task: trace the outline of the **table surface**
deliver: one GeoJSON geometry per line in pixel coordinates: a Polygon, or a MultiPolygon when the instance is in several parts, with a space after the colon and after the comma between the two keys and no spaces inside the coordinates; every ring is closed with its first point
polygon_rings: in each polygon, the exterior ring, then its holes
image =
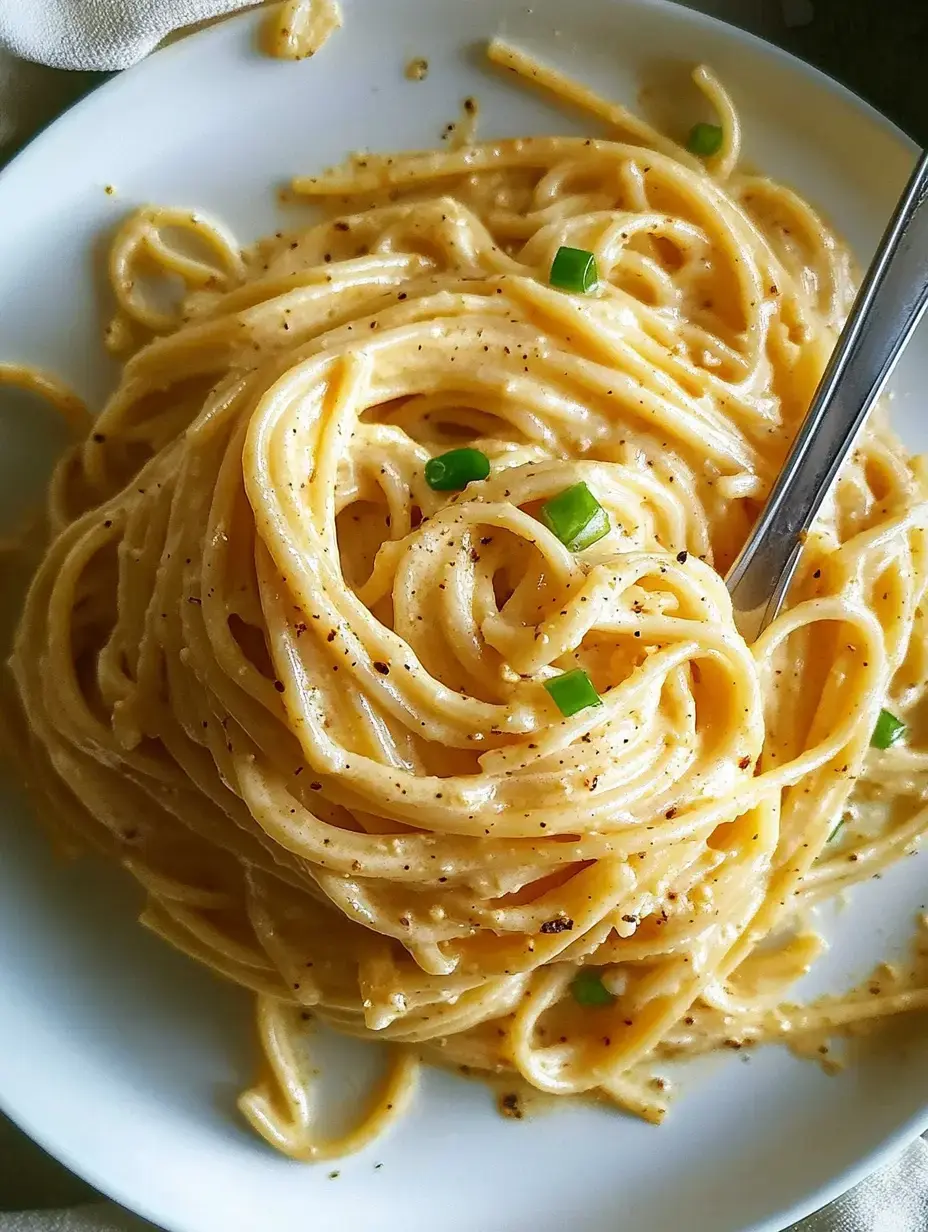
{"type": "MultiPolygon", "coordinates": [[[[767,0],[695,0],[693,6],[755,31],[822,69],[878,108],[917,141],[928,146],[928,92],[924,85],[925,53],[928,48],[928,2],[924,0],[767,0]]],[[[0,1116],[0,1211],[71,1205],[95,1198],[94,1192],[22,1135],[10,1122],[0,1116]]],[[[106,74],[49,72],[33,124],[39,128],[104,79],[106,74]]],[[[0,150],[0,162],[14,151],[0,150]]]]}

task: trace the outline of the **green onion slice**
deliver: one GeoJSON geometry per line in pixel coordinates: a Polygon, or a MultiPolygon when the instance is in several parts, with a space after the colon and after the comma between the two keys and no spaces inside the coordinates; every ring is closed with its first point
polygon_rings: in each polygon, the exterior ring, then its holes
{"type": "Polygon", "coordinates": [[[882,709],[877,720],[870,742],[872,747],[884,750],[895,744],[905,736],[907,730],[906,725],[887,710],[882,709]]]}
{"type": "Polygon", "coordinates": [[[602,704],[601,699],[586,672],[581,669],[573,669],[545,682],[544,687],[551,697],[564,717],[570,717],[588,707],[602,704]]]}
{"type": "Polygon", "coordinates": [[[599,279],[597,267],[594,255],[590,251],[562,245],[556,253],[550,270],[549,281],[552,286],[570,292],[587,294],[595,288],[599,279]]]}
{"type": "Polygon", "coordinates": [[[701,122],[695,124],[690,131],[687,141],[686,147],[691,153],[703,157],[714,155],[720,150],[723,139],[723,132],[720,126],[701,122]]]}
{"type": "Polygon", "coordinates": [[[576,1002],[585,1007],[597,1007],[610,1005],[615,1001],[614,997],[603,984],[599,971],[594,968],[582,968],[574,978],[571,984],[571,992],[576,1002]]]}
{"type": "Polygon", "coordinates": [[[425,479],[431,489],[438,491],[454,491],[464,489],[469,482],[484,480],[490,475],[490,463],[488,457],[481,451],[473,448],[465,447],[450,451],[428,460],[424,469],[425,479]]]}
{"type": "Polygon", "coordinates": [[[610,531],[610,522],[607,514],[584,481],[566,489],[543,504],[540,510],[541,520],[569,550],[576,552],[582,551],[605,536],[610,531]]]}

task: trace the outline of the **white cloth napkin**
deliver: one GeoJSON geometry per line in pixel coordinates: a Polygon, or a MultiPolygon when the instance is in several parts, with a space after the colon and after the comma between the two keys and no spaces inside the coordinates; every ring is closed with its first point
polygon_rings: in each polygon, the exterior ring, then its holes
{"type": "MultiPolygon", "coordinates": [[[[922,1139],[918,1139],[894,1161],[815,1214],[794,1225],[788,1232],[924,1232],[928,1227],[928,1144],[922,1139]]],[[[6,1231],[0,1222],[0,1232],[6,1231]]]]}
{"type": "Polygon", "coordinates": [[[173,32],[255,4],[257,0],[0,0],[0,153],[23,140],[69,102],[73,88],[58,70],[118,70],[138,62],[173,32]]]}
{"type": "Polygon", "coordinates": [[[255,4],[255,0],[0,0],[0,43],[15,56],[61,69],[116,70],[134,64],[173,31],[255,4]]]}
{"type": "MultiPolygon", "coordinates": [[[[57,70],[117,70],[137,62],[173,32],[252,5],[256,0],[0,0],[0,149],[23,138],[68,101],[67,81],[57,70]]],[[[928,1145],[919,1139],[891,1164],[823,1210],[796,1225],[789,1232],[925,1232],[928,1227],[928,1145]]],[[[0,1214],[0,1232],[153,1232],[152,1227],[107,1201],[69,1208],[0,1214]]],[[[693,5],[775,37],[765,0],[691,0],[693,5]]],[[[780,25],[801,25],[813,19],[812,0],[781,0],[780,25]]],[[[3,1164],[0,1160],[0,1199],[2,1203],[3,1164]]]]}

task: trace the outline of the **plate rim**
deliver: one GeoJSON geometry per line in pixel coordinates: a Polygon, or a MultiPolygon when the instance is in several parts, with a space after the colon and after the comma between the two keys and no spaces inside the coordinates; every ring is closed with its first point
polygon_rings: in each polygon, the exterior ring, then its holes
{"type": "MultiPolygon", "coordinates": [[[[670,23],[688,23],[704,29],[733,44],[743,45],[792,74],[799,74],[851,106],[862,117],[872,122],[914,158],[921,148],[906,131],[847,85],[790,51],[724,19],[689,6],[681,0],[600,0],[604,7],[652,8],[670,23]]],[[[66,134],[68,129],[83,122],[83,113],[100,104],[101,97],[115,102],[128,77],[133,81],[152,62],[161,64],[188,49],[192,40],[206,45],[233,24],[257,26],[265,13],[249,8],[235,12],[155,49],[140,61],[98,83],[33,134],[0,169],[0,214],[11,182],[35,159],[43,158],[45,144],[66,134]]],[[[0,1111],[44,1151],[79,1178],[129,1213],[171,1232],[197,1232],[182,1214],[179,1222],[169,1210],[159,1212],[152,1200],[134,1198],[119,1181],[102,1174],[97,1166],[77,1158],[66,1134],[59,1136],[52,1125],[37,1124],[25,1105],[9,1099],[0,1085],[0,1111]],[[166,1216],[170,1224],[159,1222],[166,1216]]],[[[921,1135],[928,1132],[928,1094],[923,1107],[882,1140],[881,1144],[827,1183],[817,1186],[777,1215],[745,1227],[742,1232],[787,1232],[793,1223],[815,1213],[894,1160],[921,1135]]],[[[449,3],[453,0],[430,0],[434,3],[449,3]]]]}

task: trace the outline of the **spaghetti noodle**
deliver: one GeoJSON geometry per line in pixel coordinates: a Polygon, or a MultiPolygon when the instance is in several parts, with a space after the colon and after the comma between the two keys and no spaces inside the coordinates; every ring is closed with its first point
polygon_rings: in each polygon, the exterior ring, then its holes
{"type": "Polygon", "coordinates": [[[317,53],[342,23],[342,16],[337,0],[283,0],[267,20],[264,37],[268,53],[281,59],[300,60],[310,57],[317,53]]]}
{"type": "Polygon", "coordinates": [[[325,209],[323,221],[240,254],[225,230],[195,215],[145,208],[120,229],[110,266],[119,311],[143,345],[126,362],[119,388],[57,473],[53,540],[31,586],[12,663],[32,737],[33,781],[56,822],[123,864],[148,892],[145,924],[256,995],[266,1068],[241,1109],[268,1141],[296,1158],[322,1158],[359,1146],[403,1109],[421,1054],[486,1071],[512,1072],[553,1095],[593,1092],[657,1121],[665,1105],[648,1076],[659,1061],[710,1047],[825,1032],[928,1004],[928,987],[916,973],[800,1010],[783,1005],[788,987],[816,958],[818,940],[795,923],[803,906],[879,870],[924,834],[927,757],[916,717],[925,692],[926,480],[878,414],[870,423],[807,543],[789,607],[752,647],[737,634],[722,577],[747,535],[808,404],[854,292],[848,256],[811,208],[786,188],[738,172],[739,128],[729,97],[705,68],[695,79],[719,114],[719,148],[703,159],[516,49],[495,41],[490,58],[604,120],[613,139],[527,138],[404,156],[363,155],[294,189],[325,209]],[[335,1142],[319,1138],[297,1043],[307,1014],[354,1034],[391,1041],[392,1064],[360,1125],[335,1142]],[[588,295],[550,286],[556,258],[570,250],[594,261],[599,282],[588,295]],[[486,461],[488,474],[442,489],[429,462],[461,448],[486,461]],[[868,746],[883,705],[909,720],[909,739],[883,751],[868,746]],[[597,538],[571,538],[557,512],[583,498],[597,509],[597,538]],[[149,273],[181,279],[187,295],[173,307],[146,296],[149,273]]]}

